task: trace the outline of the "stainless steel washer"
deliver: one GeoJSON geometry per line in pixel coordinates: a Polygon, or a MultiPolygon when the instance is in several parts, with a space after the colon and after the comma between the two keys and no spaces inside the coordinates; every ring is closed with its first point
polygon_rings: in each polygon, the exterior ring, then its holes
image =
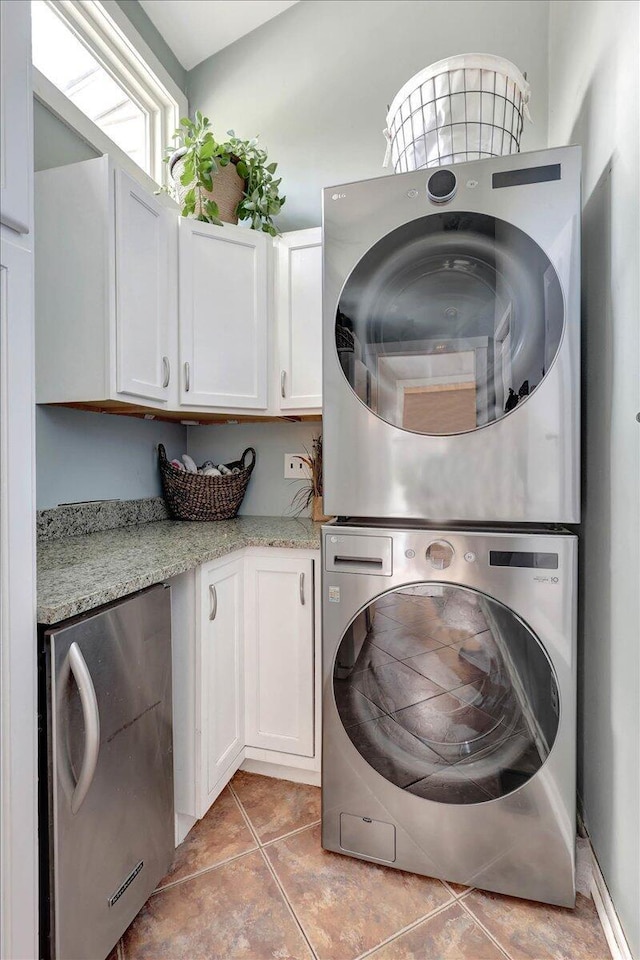
{"type": "Polygon", "coordinates": [[[580,148],[570,147],[425,170],[329,188],[324,193],[324,501],[326,513],[341,516],[426,519],[439,521],[560,523],[579,521],[579,322],[580,148]]]}
{"type": "Polygon", "coordinates": [[[576,537],[564,532],[415,527],[334,525],[323,528],[323,785],[322,836],[325,849],[405,870],[503,893],[568,906],[574,905],[576,662],[576,537]]]}

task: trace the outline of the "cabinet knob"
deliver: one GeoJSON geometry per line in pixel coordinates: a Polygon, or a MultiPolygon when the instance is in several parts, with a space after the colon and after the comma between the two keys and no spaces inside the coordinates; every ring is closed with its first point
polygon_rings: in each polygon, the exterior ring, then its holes
{"type": "Polygon", "coordinates": [[[210,605],[209,620],[211,621],[215,620],[217,613],[217,593],[216,588],[214,584],[209,584],[210,605]]]}
{"type": "Polygon", "coordinates": [[[163,388],[167,388],[170,382],[171,370],[169,358],[166,356],[162,357],[164,376],[162,386],[163,388]]]}
{"type": "Polygon", "coordinates": [[[189,392],[190,388],[190,365],[187,360],[184,364],[185,392],[189,392]]]}
{"type": "Polygon", "coordinates": [[[300,573],[299,585],[300,601],[301,605],[305,606],[305,590],[304,586],[305,580],[305,576],[304,572],[300,573]]]}
{"type": "Polygon", "coordinates": [[[281,373],[281,397],[284,398],[286,397],[286,372],[284,369],[281,373]]]}

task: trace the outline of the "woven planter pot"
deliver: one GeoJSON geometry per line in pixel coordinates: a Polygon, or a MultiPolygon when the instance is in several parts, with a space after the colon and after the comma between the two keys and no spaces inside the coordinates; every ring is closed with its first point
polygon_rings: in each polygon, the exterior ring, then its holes
{"type": "Polygon", "coordinates": [[[320,496],[314,496],[312,502],[312,521],[320,523],[324,523],[333,518],[324,514],[323,505],[323,498],[320,496]]]}
{"type": "MultiPolygon", "coordinates": [[[[238,175],[235,162],[231,161],[227,166],[219,168],[213,179],[213,187],[211,191],[202,190],[203,199],[215,201],[218,206],[220,219],[225,223],[238,224],[237,207],[244,195],[245,181],[238,175]]],[[[183,186],[180,181],[184,168],[184,156],[187,148],[181,148],[172,155],[169,164],[170,175],[174,181],[176,192],[180,205],[184,206],[184,198],[192,185],[183,186]]],[[[195,214],[197,217],[201,212],[201,203],[197,198],[195,214]]]]}

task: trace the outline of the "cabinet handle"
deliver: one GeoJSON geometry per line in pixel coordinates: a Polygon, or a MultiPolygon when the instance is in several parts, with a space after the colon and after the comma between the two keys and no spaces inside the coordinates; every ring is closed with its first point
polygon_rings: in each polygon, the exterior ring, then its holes
{"type": "Polygon", "coordinates": [[[300,573],[299,585],[300,601],[301,605],[305,606],[305,592],[304,588],[305,576],[304,572],[300,573]]]}
{"type": "Polygon", "coordinates": [[[163,356],[162,360],[163,364],[164,377],[162,385],[163,389],[169,387],[171,371],[169,358],[167,356],[163,356]]]}
{"type": "Polygon", "coordinates": [[[210,584],[209,587],[210,603],[210,607],[209,620],[211,621],[215,620],[217,613],[217,593],[216,588],[214,584],[210,584]]]}
{"type": "Polygon", "coordinates": [[[286,382],[286,372],[284,369],[281,373],[281,397],[286,399],[286,390],[285,386],[286,382]]]}
{"type": "Polygon", "coordinates": [[[93,780],[98,760],[100,741],[100,721],[98,705],[95,690],[89,670],[77,642],[73,641],[70,647],[68,654],[70,668],[76,682],[80,696],[85,733],[85,748],[80,773],[71,800],[71,813],[75,815],[80,808],[87,794],[93,780]]]}
{"type": "Polygon", "coordinates": [[[190,388],[190,365],[187,360],[184,364],[185,389],[185,392],[189,392],[190,388]]]}

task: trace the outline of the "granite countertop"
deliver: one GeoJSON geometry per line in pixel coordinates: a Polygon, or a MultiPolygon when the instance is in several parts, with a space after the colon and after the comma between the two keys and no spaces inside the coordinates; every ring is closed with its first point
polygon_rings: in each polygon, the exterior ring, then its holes
{"type": "Polygon", "coordinates": [[[207,523],[166,520],[133,525],[80,536],[40,542],[38,546],[38,623],[50,624],[71,617],[186,571],[204,562],[213,560],[247,546],[320,549],[320,526],[307,519],[244,516],[232,520],[207,523]]]}

